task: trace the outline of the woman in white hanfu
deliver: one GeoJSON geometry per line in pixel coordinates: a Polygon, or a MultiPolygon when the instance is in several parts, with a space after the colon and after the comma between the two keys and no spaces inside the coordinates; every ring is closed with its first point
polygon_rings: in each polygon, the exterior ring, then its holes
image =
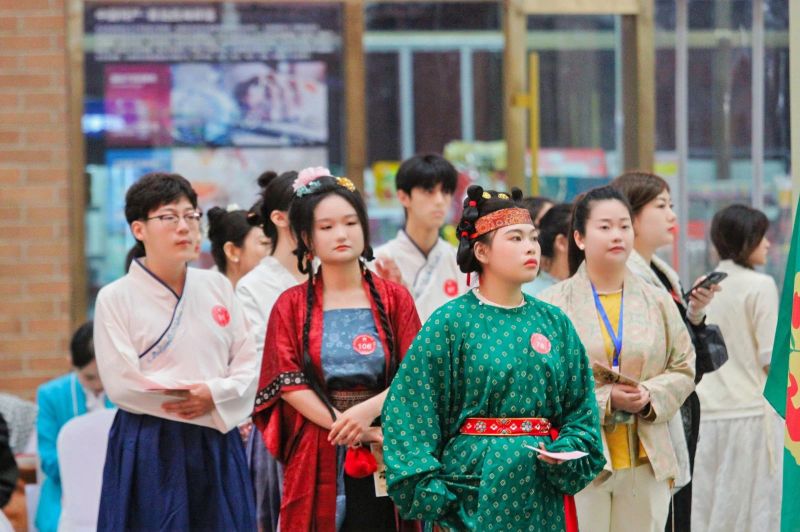
{"type": "Polygon", "coordinates": [[[145,257],[134,260],[127,275],[100,290],[96,304],[94,337],[97,363],[109,398],[120,408],[109,436],[98,522],[98,530],[254,530],[256,526],[254,497],[243,446],[236,427],[251,413],[257,380],[258,362],[252,333],[229,281],[220,273],[186,267],[195,258],[201,213],[197,209],[197,195],[187,180],[176,174],[151,173],[143,177],[127,191],[125,213],[134,237],[144,245],[145,257]]]}
{"type": "MultiPolygon", "coordinates": [[[[298,174],[294,171],[285,172],[281,175],[268,171],[259,176],[258,182],[261,189],[261,204],[260,215],[264,235],[272,242],[271,252],[260,261],[258,265],[242,278],[236,286],[236,295],[243,304],[244,312],[254,329],[257,355],[260,361],[263,351],[268,319],[276,300],[286,290],[306,280],[306,276],[299,271],[294,251],[297,245],[288,222],[288,212],[294,193],[292,186],[298,174]]],[[[256,511],[259,528],[263,532],[273,532],[277,530],[283,480],[283,466],[267,452],[259,431],[250,431],[247,443],[247,456],[256,496],[256,511]]]]}

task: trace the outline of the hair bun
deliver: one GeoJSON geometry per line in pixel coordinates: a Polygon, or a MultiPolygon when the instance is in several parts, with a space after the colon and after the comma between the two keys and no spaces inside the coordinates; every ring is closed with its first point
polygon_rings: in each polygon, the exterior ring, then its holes
{"type": "Polygon", "coordinates": [[[467,197],[465,200],[465,208],[469,201],[474,201],[479,202],[482,198],[484,190],[480,185],[470,185],[467,190],[467,197]]]}
{"type": "Polygon", "coordinates": [[[227,213],[226,209],[218,206],[214,206],[206,213],[210,223],[214,223],[215,222],[220,221],[224,218],[227,213]]]}
{"type": "Polygon", "coordinates": [[[467,190],[467,197],[465,198],[463,206],[462,221],[466,221],[473,225],[479,216],[479,211],[478,206],[482,203],[484,190],[480,185],[471,185],[467,190]]]}
{"type": "Polygon", "coordinates": [[[263,189],[267,187],[278,175],[276,172],[269,170],[264,172],[257,178],[257,182],[260,188],[263,189]]]}
{"type": "Polygon", "coordinates": [[[521,201],[523,198],[523,192],[517,187],[513,187],[511,190],[511,199],[517,202],[521,201]]]}

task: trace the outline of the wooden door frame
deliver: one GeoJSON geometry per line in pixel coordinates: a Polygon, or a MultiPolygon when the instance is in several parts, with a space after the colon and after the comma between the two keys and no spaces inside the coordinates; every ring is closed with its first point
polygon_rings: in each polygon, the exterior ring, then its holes
{"type": "Polygon", "coordinates": [[[504,127],[507,146],[507,185],[524,188],[524,164],[526,145],[526,110],[512,105],[518,95],[528,92],[526,85],[526,40],[528,15],[621,15],[623,61],[622,68],[623,132],[623,161],[625,169],[652,170],[654,162],[655,138],[655,57],[653,0],[529,0],[503,0],[504,58],[503,82],[504,98],[504,127]]]}

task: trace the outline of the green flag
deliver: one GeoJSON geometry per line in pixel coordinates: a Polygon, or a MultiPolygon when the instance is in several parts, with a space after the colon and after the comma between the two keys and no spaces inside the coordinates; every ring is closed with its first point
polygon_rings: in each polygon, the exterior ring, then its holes
{"type": "Polygon", "coordinates": [[[770,370],[763,395],[775,409],[786,421],[783,478],[783,489],[781,523],[781,532],[800,532],[800,394],[797,390],[800,386],[800,255],[800,216],[795,216],[794,226],[781,297],[778,323],[774,343],[770,370]]]}

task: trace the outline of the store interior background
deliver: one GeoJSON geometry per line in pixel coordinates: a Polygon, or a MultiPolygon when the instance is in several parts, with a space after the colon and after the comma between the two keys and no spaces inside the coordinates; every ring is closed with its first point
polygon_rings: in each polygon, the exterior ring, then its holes
{"type": "MultiPolygon", "coordinates": [[[[165,22],[171,16],[122,31],[109,10],[149,4],[87,2],[84,8],[85,81],[83,130],[85,134],[89,203],[86,210],[86,257],[89,304],[100,286],[121,275],[124,252],[133,243],[119,212],[126,186],[145,172],[159,168],[179,171],[198,184],[204,206],[236,204],[247,209],[256,198],[255,178],[264,169],[285,170],[320,164],[344,174],[345,115],[342,52],[343,6],[293,4],[283,20],[307,37],[300,39],[267,38],[268,53],[253,53],[253,24],[270,20],[281,6],[238,2],[208,3],[223,28],[218,39],[165,22]],[[313,100],[311,112],[266,116],[274,128],[251,128],[235,86],[249,75],[289,79],[285,83],[308,84],[328,97],[313,100]],[[150,90],[112,83],[113,75],[132,71],[161,77],[150,90]],[[182,45],[183,52],[163,55],[159,50],[159,39],[182,45]]],[[[687,163],[688,207],[680,211],[690,239],[666,254],[679,268],[684,279],[694,279],[716,263],[708,238],[709,221],[719,207],[737,201],[763,208],[770,220],[773,245],[767,270],[780,281],[791,227],[788,0],[688,0],[685,33],[679,32],[676,0],[654,1],[655,44],[655,171],[675,185],[678,171],[676,148],[676,46],[683,37],[688,43],[688,159],[687,163]],[[763,123],[762,139],[753,140],[753,120],[763,123]],[[764,151],[754,159],[752,148],[760,143],[764,151]]],[[[503,188],[505,176],[502,7],[496,2],[382,3],[364,5],[366,144],[365,187],[376,243],[391,237],[402,223],[402,212],[393,195],[393,173],[399,161],[418,152],[442,152],[455,163],[465,179],[503,188]]],[[[527,48],[540,54],[540,192],[558,201],[570,200],[577,192],[605,182],[623,170],[619,151],[622,135],[620,16],[528,16],[527,48]]],[[[170,3],[164,9],[199,5],[170,3]]]]}

